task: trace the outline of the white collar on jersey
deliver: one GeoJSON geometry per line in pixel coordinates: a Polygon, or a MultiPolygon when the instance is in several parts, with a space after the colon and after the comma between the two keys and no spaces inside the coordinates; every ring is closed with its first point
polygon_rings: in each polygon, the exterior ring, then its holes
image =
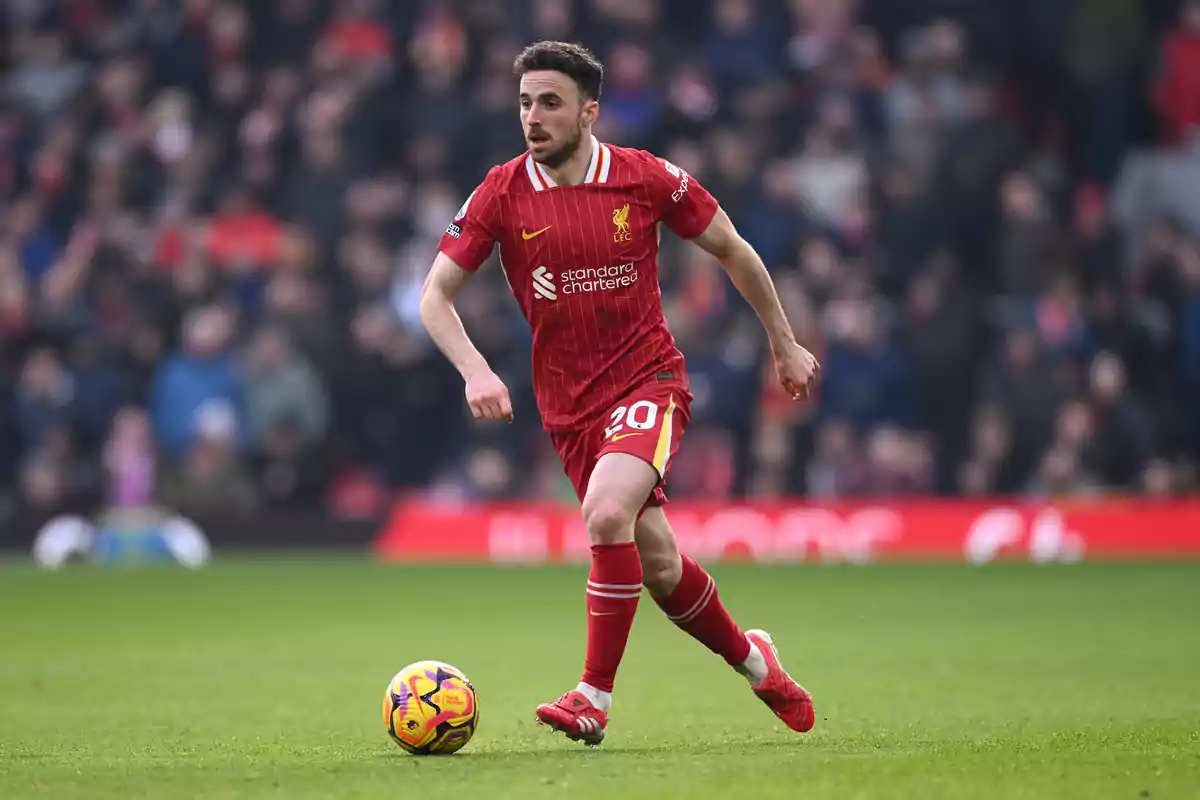
{"type": "MultiPolygon", "coordinates": [[[[612,161],[612,153],[608,146],[599,142],[593,134],[591,138],[592,153],[583,183],[607,183],[612,161]]],[[[540,191],[557,186],[543,166],[535,162],[531,154],[527,154],[525,161],[526,172],[535,190],[540,191]]]]}

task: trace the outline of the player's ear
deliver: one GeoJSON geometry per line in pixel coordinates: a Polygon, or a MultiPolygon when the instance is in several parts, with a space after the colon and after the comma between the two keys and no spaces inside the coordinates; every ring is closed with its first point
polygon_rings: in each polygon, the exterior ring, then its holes
{"type": "Polygon", "coordinates": [[[599,112],[599,103],[595,100],[585,98],[583,103],[582,112],[582,119],[589,124],[595,123],[599,112]]]}

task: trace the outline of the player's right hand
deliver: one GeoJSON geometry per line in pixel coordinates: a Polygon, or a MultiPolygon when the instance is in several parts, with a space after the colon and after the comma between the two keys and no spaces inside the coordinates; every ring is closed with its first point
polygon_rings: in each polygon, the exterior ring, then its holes
{"type": "Polygon", "coordinates": [[[780,348],[773,348],[775,367],[779,382],[794,400],[804,400],[809,396],[820,372],[820,365],[810,352],[794,341],[780,348]]]}
{"type": "Polygon", "coordinates": [[[465,393],[468,404],[475,419],[500,420],[513,421],[513,410],[509,392],[503,381],[493,372],[488,370],[469,377],[466,382],[465,393]]]}

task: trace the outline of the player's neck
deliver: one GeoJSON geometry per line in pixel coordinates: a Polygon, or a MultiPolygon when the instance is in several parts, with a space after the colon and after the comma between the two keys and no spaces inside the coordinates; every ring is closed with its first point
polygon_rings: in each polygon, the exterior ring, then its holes
{"type": "Polygon", "coordinates": [[[583,183],[593,155],[592,135],[589,133],[582,137],[579,145],[574,153],[565,161],[556,168],[544,167],[546,172],[557,186],[569,186],[583,183]]]}

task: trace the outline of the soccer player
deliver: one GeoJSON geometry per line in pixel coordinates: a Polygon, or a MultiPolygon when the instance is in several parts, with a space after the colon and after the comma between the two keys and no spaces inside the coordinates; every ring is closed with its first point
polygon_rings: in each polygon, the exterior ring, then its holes
{"type": "Polygon", "coordinates": [[[508,390],[470,341],[452,304],[459,291],[498,244],[503,272],[533,332],[534,389],[540,414],[581,503],[593,558],[586,590],[587,642],[584,670],[578,688],[537,709],[537,720],[593,747],[604,739],[616,671],[622,659],[643,586],[671,620],[746,677],[756,695],[790,728],[804,733],[815,724],[811,696],[784,671],[770,635],[760,630],[741,631],[722,604],[712,578],[697,562],[680,553],[665,514],[663,482],[688,421],[691,396],[684,361],[665,322],[657,271],[659,222],[717,257],[768,333],[778,379],[795,400],[805,399],[820,368],[812,355],[797,343],[763,262],[737,232],[714,198],[687,172],[648,153],[601,143],[590,133],[598,115],[604,69],[589,51],[575,44],[545,41],[528,46],[516,59],[513,69],[520,78],[519,110],[528,152],[490,171],[448,225],[423,290],[419,312],[432,339],[463,376],[467,401],[475,419],[511,421],[514,412],[508,390]]]}

